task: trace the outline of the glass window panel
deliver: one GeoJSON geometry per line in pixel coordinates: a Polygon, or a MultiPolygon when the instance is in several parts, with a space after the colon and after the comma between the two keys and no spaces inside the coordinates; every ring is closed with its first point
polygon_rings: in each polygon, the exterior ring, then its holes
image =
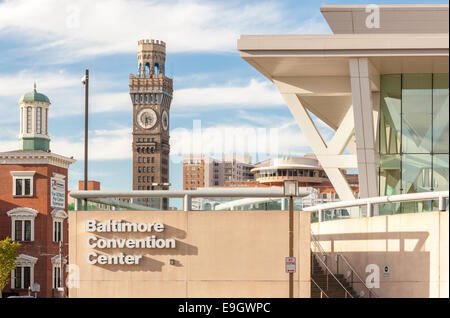
{"type": "Polygon", "coordinates": [[[23,267],[23,274],[24,278],[23,280],[24,282],[23,287],[24,289],[28,289],[31,285],[31,268],[29,267],[23,267]]]}
{"type": "Polygon", "coordinates": [[[23,238],[22,233],[23,235],[22,228],[22,221],[18,220],[16,220],[15,223],[15,241],[22,241],[23,238]]]}
{"type": "Polygon", "coordinates": [[[381,155],[380,158],[380,165],[379,184],[380,190],[379,192],[380,196],[387,196],[391,195],[400,194],[401,182],[401,160],[400,155],[381,155]]]}
{"type": "Polygon", "coordinates": [[[402,153],[431,153],[432,122],[432,74],[404,74],[402,82],[402,153]]]}
{"type": "Polygon", "coordinates": [[[380,154],[395,154],[400,153],[401,119],[400,115],[401,113],[401,74],[390,74],[388,75],[381,75],[381,82],[380,104],[381,112],[380,121],[379,148],[380,154]]]}
{"type": "Polygon", "coordinates": [[[21,285],[22,279],[22,267],[16,267],[15,272],[15,281],[14,288],[18,289],[22,288],[22,283],[21,285]]]}
{"type": "Polygon", "coordinates": [[[24,179],[25,186],[24,189],[25,190],[24,193],[26,195],[30,195],[31,193],[31,179],[24,179]]]}
{"type": "Polygon", "coordinates": [[[449,73],[446,74],[434,74],[433,77],[433,153],[449,153],[449,81],[449,73]]]}
{"type": "Polygon", "coordinates": [[[22,193],[23,185],[22,187],[23,181],[22,179],[16,179],[16,189],[15,194],[18,195],[22,195],[23,191],[22,193]]]}
{"type": "Polygon", "coordinates": [[[31,221],[29,220],[25,220],[24,223],[24,232],[25,236],[24,237],[24,241],[31,241],[31,221]]]}
{"type": "Polygon", "coordinates": [[[433,191],[449,191],[449,155],[438,154],[433,156],[433,191]]]}
{"type": "Polygon", "coordinates": [[[432,188],[431,184],[432,178],[431,159],[431,155],[425,154],[403,154],[402,169],[402,193],[406,194],[411,193],[426,192],[431,190],[432,188]]]}

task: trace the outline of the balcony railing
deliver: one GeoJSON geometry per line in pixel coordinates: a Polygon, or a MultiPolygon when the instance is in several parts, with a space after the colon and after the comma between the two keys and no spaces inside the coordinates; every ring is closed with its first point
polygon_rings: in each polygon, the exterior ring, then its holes
{"type": "Polygon", "coordinates": [[[342,201],[308,207],[303,209],[304,211],[317,212],[319,222],[324,221],[324,211],[331,210],[338,210],[347,209],[358,207],[366,207],[366,215],[369,217],[375,216],[375,209],[377,204],[382,204],[406,202],[421,201],[438,200],[438,211],[446,211],[447,207],[447,203],[449,195],[449,191],[439,191],[437,192],[427,192],[397,195],[367,198],[348,201],[342,201]]]}

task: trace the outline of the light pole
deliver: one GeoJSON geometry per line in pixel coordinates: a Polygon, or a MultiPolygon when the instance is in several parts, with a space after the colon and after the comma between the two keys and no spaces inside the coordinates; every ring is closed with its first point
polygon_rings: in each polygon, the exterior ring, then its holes
{"type": "Polygon", "coordinates": [[[289,298],[294,298],[294,274],[296,271],[296,261],[294,257],[294,226],[293,203],[293,197],[298,195],[298,180],[286,180],[284,183],[284,195],[289,197],[289,227],[288,231],[289,237],[289,256],[286,262],[286,270],[289,275],[289,298]],[[289,261],[289,266],[293,266],[293,268],[288,268],[288,263],[289,261]]]}
{"type": "MultiPolygon", "coordinates": [[[[84,77],[82,79],[82,83],[84,84],[85,88],[85,130],[84,151],[84,190],[88,190],[88,104],[89,82],[89,70],[87,69],[86,68],[84,77]]],[[[85,199],[84,202],[84,210],[88,211],[87,199],[85,199]]]]}
{"type": "Polygon", "coordinates": [[[63,293],[62,297],[64,295],[63,290],[64,292],[63,277],[63,249],[62,234],[61,237],[59,244],[59,251],[60,269],[59,277],[60,283],[59,281],[61,288],[61,292],[63,293]]]}

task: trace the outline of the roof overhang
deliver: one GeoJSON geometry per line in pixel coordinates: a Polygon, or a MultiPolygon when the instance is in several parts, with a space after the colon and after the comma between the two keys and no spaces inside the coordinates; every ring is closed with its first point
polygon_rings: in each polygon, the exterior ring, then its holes
{"type": "Polygon", "coordinates": [[[448,73],[449,67],[448,55],[449,51],[449,34],[437,34],[346,34],[324,35],[242,35],[237,44],[242,58],[277,85],[280,93],[296,93],[307,108],[332,128],[336,129],[340,124],[352,103],[349,60],[355,57],[367,57],[370,64],[371,90],[379,91],[379,74],[408,73],[448,73]]]}
{"type": "Polygon", "coordinates": [[[369,4],[367,5],[325,5],[321,7],[321,12],[332,30],[334,34],[365,33],[373,34],[378,33],[449,33],[449,27],[448,22],[449,8],[448,4],[422,4],[390,5],[377,5],[369,4]],[[366,19],[373,19],[373,14],[378,14],[379,18],[379,27],[368,27],[366,19]]]}

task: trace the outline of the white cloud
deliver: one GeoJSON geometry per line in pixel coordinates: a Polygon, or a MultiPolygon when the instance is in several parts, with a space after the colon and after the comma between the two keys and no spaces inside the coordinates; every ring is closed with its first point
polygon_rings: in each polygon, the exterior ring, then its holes
{"type": "Polygon", "coordinates": [[[201,153],[212,156],[218,156],[233,153],[241,154],[245,153],[249,154],[254,158],[268,155],[276,157],[279,156],[297,156],[311,151],[307,144],[306,139],[295,123],[286,123],[279,125],[273,125],[267,128],[253,125],[219,125],[212,127],[201,127],[200,121],[194,121],[192,129],[178,128],[171,131],[171,160],[175,161],[180,161],[183,155],[201,153]]]}
{"type": "Polygon", "coordinates": [[[23,70],[15,74],[0,74],[0,87],[8,89],[0,89],[0,96],[11,96],[19,100],[20,96],[27,92],[33,91],[33,84],[35,80],[37,83],[37,90],[40,92],[56,91],[76,86],[81,88],[81,84],[80,80],[82,76],[76,76],[68,74],[64,74],[64,72],[52,73],[45,72],[39,73],[35,73],[27,70],[23,70]]]}
{"type": "Polygon", "coordinates": [[[315,21],[311,22],[307,21],[305,25],[298,21],[296,15],[281,4],[273,1],[262,1],[249,4],[244,1],[236,2],[225,1],[221,2],[193,0],[189,1],[173,0],[169,1],[119,0],[17,0],[0,3],[0,33],[18,33],[28,39],[29,50],[46,51],[49,62],[72,60],[99,54],[110,54],[136,51],[136,40],[147,38],[163,39],[168,44],[168,52],[209,51],[227,51],[236,52],[236,41],[241,34],[290,33],[298,31],[315,31],[319,22],[315,21]]]}
{"type": "Polygon", "coordinates": [[[270,107],[284,105],[284,101],[276,88],[269,81],[259,81],[255,79],[251,79],[249,84],[245,86],[235,86],[215,87],[193,88],[179,89],[174,92],[173,107],[173,111],[185,111],[186,107],[192,110],[200,110],[206,108],[211,110],[210,106],[225,106],[228,108],[246,108],[251,107],[255,108],[270,107]]]}
{"type": "MultiPolygon", "coordinates": [[[[100,161],[117,160],[128,159],[132,157],[132,150],[131,146],[132,142],[132,138],[131,129],[125,128],[127,129],[107,130],[95,130],[90,132],[89,141],[89,160],[100,161]]],[[[57,137],[52,139],[51,144],[51,148],[52,152],[67,156],[72,156],[78,160],[82,160],[84,157],[84,144],[83,140],[77,141],[73,141],[66,138],[57,137]]]]}
{"type": "MultiPolygon", "coordinates": [[[[9,100],[0,106],[0,111],[10,115],[6,117],[13,121],[19,120],[12,113],[18,110],[17,102],[22,94],[33,90],[33,82],[37,79],[37,90],[47,95],[52,103],[50,117],[60,117],[76,115],[84,113],[84,90],[80,80],[80,74],[61,72],[51,73],[47,72],[39,73],[23,70],[17,74],[0,74],[0,87],[8,87],[8,90],[0,90],[0,98],[9,100]]],[[[247,85],[238,86],[204,87],[199,87],[179,89],[174,91],[171,111],[175,113],[197,111],[213,111],[215,107],[231,109],[240,108],[273,108],[284,104],[281,96],[273,84],[268,81],[260,81],[252,78],[247,85]]],[[[117,90],[110,92],[104,90],[117,84],[112,80],[108,79],[105,74],[97,74],[98,78],[94,80],[96,87],[90,91],[90,113],[121,112],[132,111],[131,102],[128,91],[117,90]]]]}
{"type": "MultiPolygon", "coordinates": [[[[132,141],[132,136],[131,129],[125,128],[127,129],[105,130],[95,130],[89,132],[89,160],[98,161],[119,160],[132,158],[132,151],[131,147],[132,141]]],[[[84,144],[83,140],[72,140],[68,138],[60,137],[55,137],[51,139],[50,147],[52,152],[58,154],[69,157],[73,157],[77,160],[83,160],[84,156],[84,144]]],[[[19,145],[18,140],[10,139],[0,141],[0,152],[5,151],[17,150],[19,145]]]]}

